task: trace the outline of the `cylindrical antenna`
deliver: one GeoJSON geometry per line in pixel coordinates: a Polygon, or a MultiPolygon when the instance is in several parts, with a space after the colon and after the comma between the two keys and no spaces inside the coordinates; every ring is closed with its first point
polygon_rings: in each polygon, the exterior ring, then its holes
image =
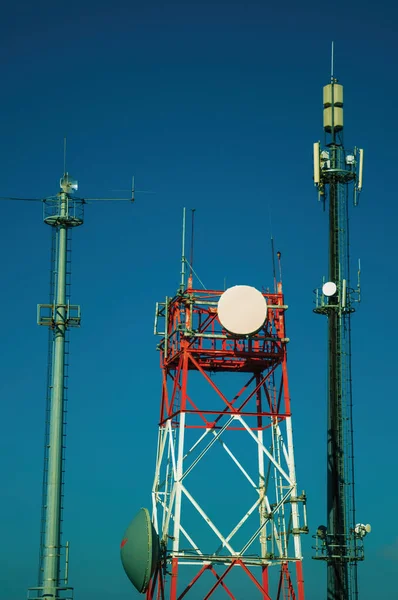
{"type": "MultiPolygon", "coordinates": [[[[317,142],[313,144],[313,156],[314,176],[314,184],[319,186],[320,180],[320,142],[317,142]]],[[[318,196],[318,201],[319,199],[319,194],[318,196]]]]}
{"type": "Polygon", "coordinates": [[[333,81],[334,77],[334,41],[332,41],[331,44],[331,81],[333,81]]]}
{"type": "Polygon", "coordinates": [[[186,218],[186,209],[184,206],[183,211],[182,236],[182,245],[181,268],[181,275],[180,292],[182,293],[185,289],[185,265],[186,261],[185,254],[185,240],[186,218]]]}
{"type": "Polygon", "coordinates": [[[191,209],[191,237],[190,258],[190,277],[192,278],[193,269],[194,249],[194,220],[195,210],[197,209],[191,209]]]}

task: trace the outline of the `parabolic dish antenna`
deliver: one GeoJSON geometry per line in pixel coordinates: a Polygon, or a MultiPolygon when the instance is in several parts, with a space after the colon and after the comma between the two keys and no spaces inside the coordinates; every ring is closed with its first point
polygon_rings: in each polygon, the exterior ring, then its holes
{"type": "Polygon", "coordinates": [[[337,287],[335,283],[333,282],[326,282],[322,287],[322,292],[325,296],[329,297],[333,296],[336,292],[337,291],[337,287]]]}
{"type": "Polygon", "coordinates": [[[256,288],[245,285],[237,285],[226,290],[221,296],[219,300],[217,309],[220,322],[225,329],[232,334],[245,336],[254,334],[259,331],[264,324],[267,316],[267,304],[263,295],[256,288]]]}
{"type": "Polygon", "coordinates": [[[126,531],[121,544],[121,559],[126,574],[134,586],[140,593],[144,593],[147,589],[151,578],[159,561],[160,550],[159,547],[159,538],[154,528],[150,518],[149,512],[146,508],[142,508],[133,519],[126,531]]]}
{"type": "Polygon", "coordinates": [[[74,193],[78,188],[78,184],[77,180],[74,179],[67,173],[66,172],[60,180],[60,186],[62,190],[66,193],[74,193]]]}

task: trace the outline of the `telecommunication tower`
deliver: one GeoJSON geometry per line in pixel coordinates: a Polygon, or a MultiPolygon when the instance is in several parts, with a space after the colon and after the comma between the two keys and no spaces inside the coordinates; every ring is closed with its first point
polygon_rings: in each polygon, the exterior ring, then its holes
{"type": "Polygon", "coordinates": [[[302,565],[301,534],[307,533],[305,492],[298,491],[295,470],[291,404],[288,381],[285,315],[287,309],[280,280],[272,291],[262,292],[250,286],[238,285],[224,291],[199,289],[193,286],[193,267],[185,256],[185,214],[184,210],[181,284],[177,294],[156,305],[155,333],[162,337],[159,345],[162,382],[157,450],[151,510],[141,509],[128,528],[121,544],[121,557],[126,573],[136,588],[150,600],[207,599],[211,597],[247,598],[305,600],[302,565]]]}
{"type": "Polygon", "coordinates": [[[44,223],[52,227],[52,239],[50,277],[50,296],[48,304],[38,304],[38,325],[49,327],[48,376],[46,411],[45,442],[39,563],[38,584],[36,588],[30,588],[28,597],[57,599],[62,598],[73,598],[73,588],[68,585],[68,570],[69,544],[62,545],[62,532],[65,462],[66,422],[67,408],[69,336],[69,328],[80,326],[80,306],[70,304],[71,230],[83,224],[84,210],[84,200],[74,197],[78,187],[77,181],[65,173],[60,182],[60,192],[54,197],[46,199],[43,204],[44,214],[44,223]],[[65,558],[64,574],[61,574],[61,555],[65,558]]]}
{"type": "MultiPolygon", "coordinates": [[[[75,196],[79,184],[64,169],[64,174],[60,181],[60,190],[58,194],[43,199],[37,198],[1,198],[1,200],[14,200],[43,202],[43,222],[52,227],[52,235],[49,303],[37,305],[37,324],[49,327],[46,412],[40,542],[38,584],[28,590],[28,600],[73,600],[73,588],[69,584],[68,576],[69,556],[69,543],[62,544],[63,500],[64,494],[65,454],[68,380],[69,328],[81,326],[80,305],[70,304],[71,268],[71,230],[83,224],[84,209],[87,199],[79,198],[75,196]]],[[[131,198],[89,198],[93,201],[134,201],[134,179],[131,198]]],[[[64,164],[65,162],[66,140],[64,150],[64,164]]]]}
{"type": "Polygon", "coordinates": [[[351,372],[351,316],[355,309],[354,304],[360,300],[360,264],[358,268],[358,282],[355,289],[351,287],[350,276],[349,231],[349,203],[351,187],[354,207],[358,204],[359,195],[362,189],[363,169],[363,149],[346,150],[343,138],[343,87],[333,75],[333,50],[332,46],[332,66],[331,81],[323,89],[323,118],[325,137],[323,146],[318,142],[314,144],[314,181],[324,208],[328,205],[329,223],[329,274],[321,289],[315,290],[315,313],[325,315],[328,321],[327,458],[327,524],[318,526],[314,559],[324,560],[327,564],[327,600],[354,600],[358,598],[357,563],[364,559],[363,539],[370,530],[370,526],[357,523],[355,514],[352,379],[351,372]]]}

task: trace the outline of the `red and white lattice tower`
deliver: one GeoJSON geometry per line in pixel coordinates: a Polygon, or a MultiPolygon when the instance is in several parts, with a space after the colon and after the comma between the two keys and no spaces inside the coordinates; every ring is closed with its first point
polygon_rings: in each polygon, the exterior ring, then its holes
{"type": "Polygon", "coordinates": [[[163,337],[159,345],[162,380],[158,442],[155,474],[152,494],[153,526],[159,535],[161,558],[146,592],[148,599],[180,600],[185,597],[198,600],[211,598],[305,600],[302,566],[301,533],[307,533],[304,492],[298,493],[295,470],[291,402],[288,383],[285,313],[287,308],[279,282],[274,293],[263,293],[249,286],[235,286],[225,291],[192,289],[192,277],[188,277],[188,286],[156,307],[155,332],[163,337]]]}

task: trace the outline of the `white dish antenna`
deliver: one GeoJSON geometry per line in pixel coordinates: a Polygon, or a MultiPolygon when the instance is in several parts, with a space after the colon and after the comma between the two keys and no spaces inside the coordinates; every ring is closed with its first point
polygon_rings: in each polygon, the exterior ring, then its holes
{"type": "Polygon", "coordinates": [[[68,193],[74,193],[78,188],[78,181],[74,179],[67,173],[66,172],[60,180],[60,186],[63,192],[68,193]]]}
{"type": "Polygon", "coordinates": [[[229,332],[235,335],[252,335],[259,331],[266,321],[267,315],[267,303],[262,293],[253,287],[245,285],[237,285],[226,290],[221,296],[218,302],[218,317],[222,326],[229,332]]]}
{"type": "Polygon", "coordinates": [[[336,292],[337,291],[337,287],[335,283],[333,282],[326,282],[322,287],[322,292],[325,296],[329,297],[333,296],[336,292]]]}

